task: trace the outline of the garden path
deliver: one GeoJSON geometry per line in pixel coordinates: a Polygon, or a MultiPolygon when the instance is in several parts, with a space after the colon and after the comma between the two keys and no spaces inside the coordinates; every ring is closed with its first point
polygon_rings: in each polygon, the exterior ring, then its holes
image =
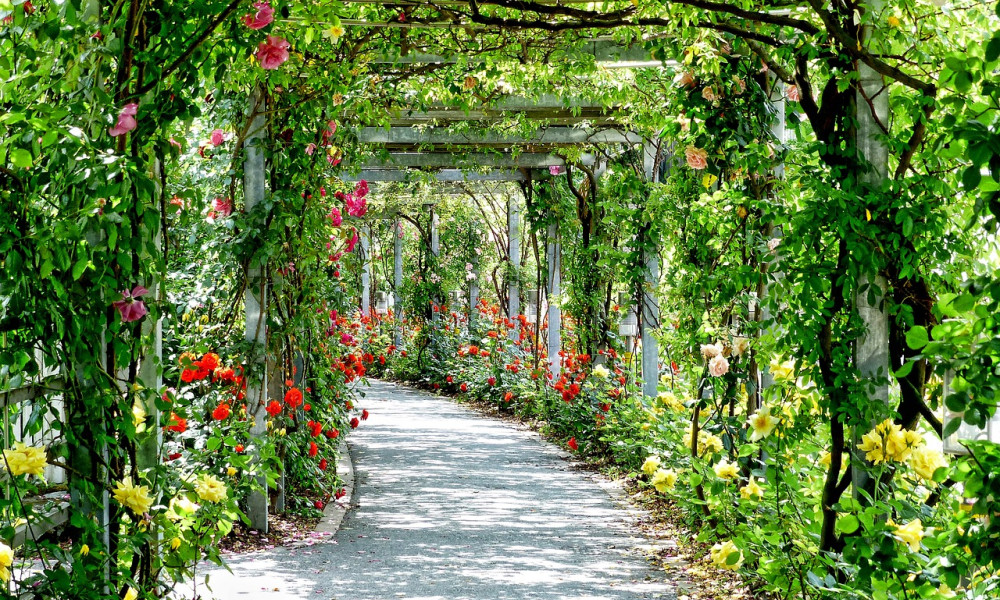
{"type": "Polygon", "coordinates": [[[480,415],[451,401],[391,383],[373,381],[362,404],[371,411],[371,418],[349,437],[357,475],[352,506],[331,541],[231,558],[232,575],[217,568],[211,572],[211,593],[199,586],[202,597],[232,600],[248,598],[366,600],[406,599],[417,600],[488,600],[567,599],[582,600],[676,598],[674,587],[664,572],[649,565],[635,548],[639,542],[629,531],[630,512],[616,504],[594,476],[574,466],[565,452],[539,439],[538,435],[480,415]]]}

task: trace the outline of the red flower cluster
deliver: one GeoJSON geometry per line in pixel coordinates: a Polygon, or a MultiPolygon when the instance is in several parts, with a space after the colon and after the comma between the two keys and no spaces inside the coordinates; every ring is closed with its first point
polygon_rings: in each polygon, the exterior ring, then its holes
{"type": "Polygon", "coordinates": [[[183,433],[187,428],[187,423],[186,419],[179,417],[175,412],[171,412],[169,424],[165,428],[165,429],[179,433],[183,433]]]}
{"type": "Polygon", "coordinates": [[[318,422],[310,420],[307,424],[307,428],[308,428],[312,437],[317,437],[322,434],[323,430],[322,428],[322,424],[318,422]]]}
{"type": "Polygon", "coordinates": [[[220,421],[224,420],[230,416],[230,405],[226,403],[220,403],[213,411],[212,415],[214,419],[220,421]]]}
{"type": "Polygon", "coordinates": [[[301,405],[303,401],[303,394],[298,388],[292,387],[286,393],[284,397],[284,401],[290,408],[294,409],[301,405]]]}

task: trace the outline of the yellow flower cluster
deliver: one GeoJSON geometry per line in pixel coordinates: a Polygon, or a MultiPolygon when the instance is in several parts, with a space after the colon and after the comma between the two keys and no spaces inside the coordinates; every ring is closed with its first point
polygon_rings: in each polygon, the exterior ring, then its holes
{"type": "Polygon", "coordinates": [[[657,404],[662,407],[677,412],[683,412],[686,408],[682,402],[672,393],[668,391],[662,391],[657,396],[657,404]]]}
{"type": "Polygon", "coordinates": [[[741,550],[735,546],[732,541],[727,541],[715,544],[710,551],[709,558],[714,565],[719,568],[729,570],[735,570],[739,568],[744,560],[741,550]],[[738,555],[738,559],[732,560],[729,558],[734,554],[738,555]]]}
{"type": "MultiPolygon", "coordinates": [[[[707,431],[701,430],[698,436],[698,455],[703,456],[720,452],[722,451],[724,447],[721,438],[707,431]]],[[[692,428],[689,426],[684,440],[685,448],[690,449],[692,438],[692,428]]]]}
{"type": "Polygon", "coordinates": [[[227,498],[227,489],[225,485],[222,481],[211,475],[206,475],[201,476],[195,490],[198,495],[202,500],[215,503],[223,501],[227,498]]]}
{"type": "Polygon", "coordinates": [[[930,482],[936,470],[949,464],[941,452],[926,447],[924,438],[918,431],[904,430],[890,419],[886,419],[862,437],[862,443],[857,447],[866,453],[866,459],[876,464],[892,462],[904,462],[913,469],[917,476],[930,482]]]}
{"type": "Polygon", "coordinates": [[[658,492],[663,493],[675,486],[678,476],[674,470],[667,469],[669,470],[658,469],[652,476],[651,483],[658,492]]]}
{"type": "Polygon", "coordinates": [[[903,462],[908,458],[913,448],[922,445],[924,441],[919,433],[909,430],[904,430],[890,419],[886,419],[862,437],[862,443],[857,447],[866,453],[866,459],[876,464],[884,463],[892,461],[903,462]]]}
{"type": "Polygon", "coordinates": [[[0,541],[0,578],[4,583],[9,582],[11,575],[10,567],[12,566],[13,560],[13,551],[11,547],[0,541]]]}
{"type": "Polygon", "coordinates": [[[732,463],[725,459],[722,459],[719,463],[715,465],[714,470],[716,474],[719,478],[728,481],[737,478],[739,474],[738,468],[736,464],[732,463]]]}
{"type": "Polygon", "coordinates": [[[148,512],[153,503],[148,486],[137,486],[132,483],[131,478],[127,478],[119,483],[113,493],[115,500],[138,515],[144,514],[148,512]]]}
{"type": "Polygon", "coordinates": [[[45,469],[48,465],[45,448],[28,446],[21,442],[16,442],[13,449],[5,449],[3,452],[5,463],[8,467],[11,475],[15,476],[25,474],[42,477],[45,469]]]}
{"type": "Polygon", "coordinates": [[[658,456],[652,455],[645,459],[641,469],[644,474],[648,476],[652,476],[659,468],[661,464],[661,460],[658,456]]]}

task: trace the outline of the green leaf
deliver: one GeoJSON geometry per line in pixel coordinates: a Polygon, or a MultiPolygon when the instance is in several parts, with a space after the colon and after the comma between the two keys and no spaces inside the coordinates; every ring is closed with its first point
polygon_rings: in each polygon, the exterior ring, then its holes
{"type": "Polygon", "coordinates": [[[10,160],[16,167],[23,168],[29,168],[32,164],[32,157],[30,151],[20,148],[14,148],[10,154],[10,160]]]}
{"type": "Polygon", "coordinates": [[[902,365],[899,369],[895,371],[894,376],[898,379],[902,379],[909,375],[916,361],[908,361],[902,365]]]}
{"type": "Polygon", "coordinates": [[[696,486],[700,485],[703,481],[702,475],[697,473],[693,473],[689,478],[689,482],[692,486],[696,486]]]}
{"type": "Polygon", "coordinates": [[[972,165],[964,170],[962,177],[962,183],[967,191],[971,192],[977,189],[981,180],[980,168],[976,165],[972,165]]]}
{"type": "Polygon", "coordinates": [[[88,260],[85,258],[80,258],[74,265],[72,271],[72,276],[74,280],[79,280],[88,265],[88,260]]]}
{"type": "Polygon", "coordinates": [[[860,523],[856,516],[851,514],[847,514],[839,518],[836,523],[836,529],[841,534],[851,534],[858,530],[860,523]]]}
{"type": "Polygon", "coordinates": [[[947,421],[943,429],[943,437],[947,438],[956,432],[957,432],[962,423],[961,419],[951,419],[947,421]]]}
{"type": "Polygon", "coordinates": [[[926,328],[922,326],[914,326],[906,334],[906,342],[908,347],[915,350],[919,350],[928,344],[929,340],[929,336],[926,328]]]}

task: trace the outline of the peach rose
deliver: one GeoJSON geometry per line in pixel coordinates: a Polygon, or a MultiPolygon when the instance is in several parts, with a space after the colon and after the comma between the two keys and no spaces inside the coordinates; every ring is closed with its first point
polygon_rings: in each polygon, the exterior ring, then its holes
{"type": "Polygon", "coordinates": [[[690,146],[685,149],[685,156],[687,164],[691,169],[698,170],[702,170],[708,167],[707,158],[707,150],[690,146]]]}

